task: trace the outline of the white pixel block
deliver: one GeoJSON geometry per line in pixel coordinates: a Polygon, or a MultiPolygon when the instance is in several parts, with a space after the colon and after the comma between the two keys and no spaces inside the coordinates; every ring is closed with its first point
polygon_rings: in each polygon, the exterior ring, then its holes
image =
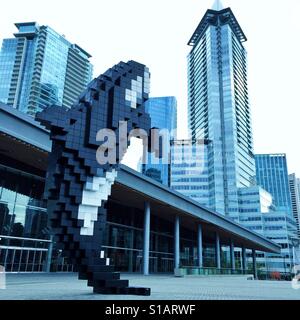
{"type": "Polygon", "coordinates": [[[87,181],[82,192],[82,202],[79,206],[78,215],[78,220],[83,220],[84,224],[80,231],[80,235],[92,236],[94,233],[94,222],[97,221],[98,215],[98,208],[102,206],[102,201],[107,201],[109,196],[111,195],[111,188],[115,181],[117,176],[117,170],[110,171],[112,172],[107,172],[105,177],[98,177],[96,176],[91,179],[87,181]]]}

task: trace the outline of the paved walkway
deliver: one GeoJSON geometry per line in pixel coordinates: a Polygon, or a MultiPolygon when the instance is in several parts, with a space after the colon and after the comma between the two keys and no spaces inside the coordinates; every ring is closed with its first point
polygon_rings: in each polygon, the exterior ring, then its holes
{"type": "Polygon", "coordinates": [[[0,290],[0,300],[124,300],[128,299],[133,300],[149,299],[160,300],[269,300],[300,300],[300,290],[293,289],[290,282],[264,281],[251,281],[238,277],[234,278],[218,277],[203,277],[189,276],[182,278],[177,278],[170,276],[162,276],[158,275],[145,277],[140,275],[123,275],[123,278],[130,279],[130,285],[135,286],[144,286],[152,288],[152,297],[121,296],[109,295],[94,295],[91,288],[87,287],[86,281],[79,281],[76,274],[9,274],[7,277],[7,288],[4,290],[0,290]]]}

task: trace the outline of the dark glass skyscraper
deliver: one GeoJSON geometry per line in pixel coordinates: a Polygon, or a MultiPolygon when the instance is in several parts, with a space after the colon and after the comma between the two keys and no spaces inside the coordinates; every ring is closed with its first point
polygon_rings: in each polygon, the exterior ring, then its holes
{"type": "MultiPolygon", "coordinates": [[[[160,130],[166,130],[168,133],[169,139],[173,140],[176,139],[177,119],[177,101],[175,97],[155,97],[149,99],[146,103],[146,112],[150,115],[151,119],[151,126],[160,130]]],[[[142,169],[143,173],[159,182],[169,186],[170,182],[169,176],[170,168],[167,159],[161,159],[155,158],[154,154],[148,156],[148,163],[143,165],[142,169]]]]}
{"type": "Polygon", "coordinates": [[[272,194],[273,198],[273,203],[276,207],[276,210],[286,212],[292,215],[292,210],[291,195],[289,187],[289,181],[287,165],[287,159],[285,154],[263,154],[261,155],[255,155],[256,169],[256,176],[257,184],[261,186],[266,190],[272,194]]]}
{"type": "Polygon", "coordinates": [[[85,51],[77,45],[71,43],[48,26],[40,26],[35,22],[17,23],[18,32],[14,34],[15,38],[3,40],[2,48],[0,54],[0,101],[29,114],[32,115],[50,105],[54,105],[69,107],[73,104],[82,91],[86,88],[92,77],[92,66],[89,60],[91,56],[85,51]]]}
{"type": "Polygon", "coordinates": [[[207,11],[195,31],[188,43],[192,48],[188,58],[188,83],[189,105],[189,124],[192,140],[203,139],[211,141],[211,145],[209,157],[210,195],[213,210],[223,214],[227,214],[234,218],[238,218],[238,188],[251,187],[255,173],[255,165],[253,151],[253,145],[250,108],[248,96],[247,71],[247,53],[243,44],[247,39],[233,13],[230,8],[223,9],[220,1],[216,1],[212,9],[207,11]]]}

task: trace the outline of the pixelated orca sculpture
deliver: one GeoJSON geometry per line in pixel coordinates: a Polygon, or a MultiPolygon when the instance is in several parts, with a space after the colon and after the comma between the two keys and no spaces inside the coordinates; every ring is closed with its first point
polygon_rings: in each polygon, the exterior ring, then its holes
{"type": "MultiPolygon", "coordinates": [[[[105,258],[105,252],[102,247],[103,233],[106,223],[106,204],[118,172],[120,162],[126,152],[126,143],[124,148],[117,149],[116,156],[116,163],[99,165],[96,158],[96,151],[103,142],[97,141],[96,137],[99,130],[105,128],[112,130],[116,133],[117,141],[119,137],[119,121],[127,121],[128,132],[133,129],[144,129],[150,138],[151,121],[150,117],[145,111],[145,102],[148,98],[150,83],[150,75],[147,67],[132,60],[127,63],[121,62],[91,82],[88,87],[71,109],[54,106],[49,107],[36,115],[36,119],[49,130],[52,143],[52,150],[49,159],[45,191],[50,222],[57,245],[79,270],[79,279],[88,280],[88,286],[92,286],[94,293],[113,294],[150,295],[150,288],[143,288],[129,287],[129,280],[120,280],[120,274],[114,271],[114,267],[109,264],[109,258],[105,258]]],[[[127,136],[127,149],[130,143],[127,136]]]]}

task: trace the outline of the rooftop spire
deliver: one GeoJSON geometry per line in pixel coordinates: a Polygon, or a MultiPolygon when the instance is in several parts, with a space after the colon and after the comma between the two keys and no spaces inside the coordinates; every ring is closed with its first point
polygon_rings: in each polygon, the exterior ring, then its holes
{"type": "Polygon", "coordinates": [[[216,11],[220,11],[224,9],[224,7],[221,1],[222,0],[215,0],[213,5],[212,8],[212,9],[216,11]]]}

